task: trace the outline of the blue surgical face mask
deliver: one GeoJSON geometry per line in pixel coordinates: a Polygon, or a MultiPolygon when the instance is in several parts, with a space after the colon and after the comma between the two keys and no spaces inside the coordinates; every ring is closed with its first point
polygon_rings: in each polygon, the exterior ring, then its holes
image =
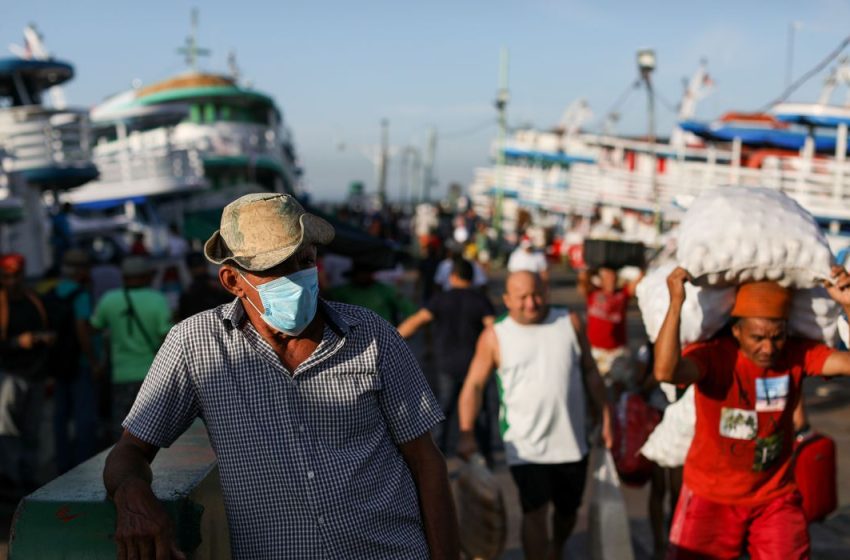
{"type": "Polygon", "coordinates": [[[242,277],[250,286],[256,290],[264,307],[262,311],[248,298],[246,299],[270,327],[287,335],[294,336],[301,334],[314,318],[316,313],[318,297],[318,274],[316,266],[271,281],[260,285],[255,286],[240,273],[242,277]]]}

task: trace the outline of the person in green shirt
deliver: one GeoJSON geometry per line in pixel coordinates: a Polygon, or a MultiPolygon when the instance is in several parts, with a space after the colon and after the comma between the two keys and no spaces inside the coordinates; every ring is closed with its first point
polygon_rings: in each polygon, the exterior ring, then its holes
{"type": "Polygon", "coordinates": [[[348,275],[351,280],[348,284],[332,289],[329,294],[330,299],[339,302],[361,306],[373,311],[393,325],[397,325],[403,320],[417,311],[416,305],[409,299],[400,294],[397,289],[392,286],[376,281],[374,277],[375,269],[367,264],[355,261],[348,275]]]}
{"type": "Polygon", "coordinates": [[[172,314],[165,296],[150,287],[153,275],[149,260],[142,256],[130,256],[121,263],[124,287],[107,292],[98,303],[91,318],[91,324],[96,329],[108,330],[111,360],[112,402],[112,427],[120,437],[121,423],[128,413],[145,377],[164,338],[172,326],[172,314]]]}

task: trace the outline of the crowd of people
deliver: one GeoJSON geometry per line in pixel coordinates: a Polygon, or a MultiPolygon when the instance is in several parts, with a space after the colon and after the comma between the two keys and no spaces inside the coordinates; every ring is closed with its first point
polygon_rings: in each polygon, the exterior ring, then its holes
{"type": "Polygon", "coordinates": [[[122,431],[121,426],[164,339],[175,322],[230,300],[201,254],[189,253],[184,260],[189,279],[174,306],[166,296],[160,279],[170,271],[158,269],[137,238],[136,249],[118,263],[98,262],[86,251],[69,244],[56,251],[59,265],[53,274],[34,282],[27,280],[25,256],[11,252],[0,257],[0,445],[0,490],[12,498],[34,489],[56,475],[64,473],[116,441],[122,431]],[[51,438],[42,438],[44,423],[52,422],[51,438]],[[48,396],[53,406],[46,406],[48,396]]]}
{"type": "MultiPolygon", "coordinates": [[[[801,380],[807,375],[850,375],[850,354],[786,336],[790,291],[770,282],[746,285],[738,291],[731,327],[709,342],[682,349],[678,331],[688,272],[677,268],[667,280],[671,304],[656,344],[636,348],[627,338],[626,315],[642,270],[625,281],[614,265],[579,271],[576,288],[586,303],[586,315],[553,304],[551,266],[560,266],[561,251],[547,256],[530,230],[508,252],[493,244],[488,224],[469,209],[417,230],[416,220],[371,220],[373,233],[382,237],[409,235],[419,259],[415,268],[383,270],[368,261],[326,253],[335,228],[286,194],[245,195],[224,208],[220,229],[205,243],[203,254],[184,252],[190,278],[175,305],[154,284],[154,263],[139,245],[120,265],[121,285],[98,293],[93,289],[91,256],[72,246],[62,248],[59,277],[31,288],[24,279],[25,258],[9,253],[0,260],[0,477],[27,491],[42,483],[38,434],[47,384],[54,400],[55,472],[61,474],[113,442],[104,470],[104,484],[116,508],[116,544],[127,558],[182,557],[167,513],[152,491],[150,465],[159,449],[171,445],[198,417],[204,420],[218,461],[231,535],[232,557],[363,557],[458,558],[459,535],[445,457],[481,455],[492,469],[507,465],[520,498],[522,547],[527,558],[561,558],[584,496],[591,448],[614,446],[616,420],[612,404],[623,394],[636,393],[661,411],[682,392],[660,390],[659,383],[696,386],[697,433],[682,472],[654,468],[649,506],[656,558],[736,558],[745,550],[754,558],[808,558],[808,528],[789,471],[801,380]],[[503,294],[487,293],[494,260],[507,268],[503,294]],[[428,376],[405,341],[424,331],[428,376]],[[400,288],[411,273],[417,277],[415,294],[400,288]],[[665,519],[662,499],[671,493],[671,526],[665,519]],[[782,383],[782,404],[769,401],[782,383]]],[[[850,310],[850,276],[838,266],[827,292],[837,303],[850,310]]]]}

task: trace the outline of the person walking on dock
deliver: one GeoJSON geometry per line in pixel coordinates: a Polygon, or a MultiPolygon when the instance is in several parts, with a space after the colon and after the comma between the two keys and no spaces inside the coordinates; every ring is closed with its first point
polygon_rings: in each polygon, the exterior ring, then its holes
{"type": "Polygon", "coordinates": [[[606,391],[592,358],[580,318],[574,313],[547,305],[545,289],[539,276],[529,271],[520,271],[508,275],[503,299],[509,314],[482,332],[460,398],[459,410],[461,437],[458,446],[458,455],[467,459],[476,451],[473,429],[487,381],[496,369],[501,403],[500,424],[508,464],[519,492],[522,509],[522,542],[527,559],[560,558],[565,544],[574,527],[585,484],[588,448],[585,424],[585,394],[589,394],[602,426],[601,436],[609,449],[612,441],[611,411],[606,399],[606,391]],[[549,503],[554,504],[551,536],[548,528],[549,503]]]}
{"type": "Polygon", "coordinates": [[[121,421],[125,418],[162,343],[172,324],[170,308],[164,294],[150,287],[154,272],[147,256],[128,256],[122,264],[123,287],[106,293],[97,305],[91,319],[92,326],[99,330],[108,330],[111,365],[112,420],[111,427],[117,439],[121,432],[121,421]]]}
{"type": "MultiPolygon", "coordinates": [[[[670,305],[656,341],[654,374],[657,380],[681,385],[695,384],[696,422],[694,436],[684,467],[684,479],[671,530],[667,559],[736,558],[746,551],[753,558],[803,559],[811,555],[807,523],[792,475],[794,428],[793,413],[800,397],[803,377],[811,375],[829,376],[850,375],[850,353],[836,351],[821,343],[786,335],[792,291],[772,282],[752,282],[739,287],[732,315],[736,320],[729,335],[723,335],[709,341],[692,345],[681,352],[679,333],[688,272],[678,267],[667,277],[670,305]]],[[[836,266],[827,293],[846,310],[850,312],[850,276],[842,267],[836,266]]]]}
{"type": "Polygon", "coordinates": [[[224,208],[220,229],[205,244],[205,256],[219,267],[219,281],[237,300],[183,320],[170,331],[124,424],[124,434],[107,459],[104,470],[105,487],[117,510],[115,540],[130,558],[153,557],[153,550],[176,553],[170,517],[152,492],[150,464],[160,447],[169,446],[199,417],[204,419],[219,466],[233,558],[457,558],[459,554],[456,518],[443,457],[431,439],[430,430],[444,418],[412,354],[394,328],[370,310],[319,299],[316,245],[330,243],[335,232],[329,223],[305,211],[291,195],[264,193],[245,195],[224,208]]]}
{"type": "Polygon", "coordinates": [[[0,486],[14,485],[30,492],[37,487],[40,418],[47,370],[48,350],[55,341],[55,334],[49,330],[48,316],[42,300],[24,284],[25,258],[19,254],[7,254],[0,257],[0,482],[0,486]]]}
{"type": "MultiPolygon", "coordinates": [[[[398,330],[403,338],[408,339],[427,324],[434,322],[434,354],[437,370],[438,392],[447,420],[443,425],[439,438],[440,447],[445,453],[448,448],[449,429],[463,383],[475,350],[475,345],[483,329],[493,323],[495,312],[492,304],[488,298],[472,287],[474,272],[473,264],[464,259],[456,259],[450,276],[451,290],[435,294],[428,304],[399,325],[398,330]]],[[[485,397],[483,402],[485,410],[479,417],[475,429],[478,446],[485,458],[491,460],[490,425],[485,397]]]]}

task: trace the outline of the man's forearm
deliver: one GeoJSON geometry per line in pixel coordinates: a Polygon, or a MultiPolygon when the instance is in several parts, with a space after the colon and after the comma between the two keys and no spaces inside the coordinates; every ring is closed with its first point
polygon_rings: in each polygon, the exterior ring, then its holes
{"type": "Polygon", "coordinates": [[[659,381],[672,382],[679,363],[681,353],[680,334],[680,327],[682,303],[672,301],[656,340],[655,353],[654,377],[659,381]]]}
{"type": "Polygon", "coordinates": [[[431,442],[429,451],[418,455],[418,459],[408,462],[417,485],[424,531],[432,559],[455,559],[459,557],[459,543],[457,519],[449,483],[445,460],[431,442]]]}
{"type": "Polygon", "coordinates": [[[470,432],[474,429],[477,417],[481,408],[483,399],[483,391],[470,384],[466,383],[461,391],[458,401],[458,416],[459,430],[462,432],[470,432]]]}
{"type": "Polygon", "coordinates": [[[106,459],[103,474],[103,481],[109,497],[114,498],[115,493],[121,485],[130,480],[137,480],[145,482],[149,485],[152,481],[152,474],[149,462],[142,450],[130,444],[125,443],[119,440],[106,459]]]}

